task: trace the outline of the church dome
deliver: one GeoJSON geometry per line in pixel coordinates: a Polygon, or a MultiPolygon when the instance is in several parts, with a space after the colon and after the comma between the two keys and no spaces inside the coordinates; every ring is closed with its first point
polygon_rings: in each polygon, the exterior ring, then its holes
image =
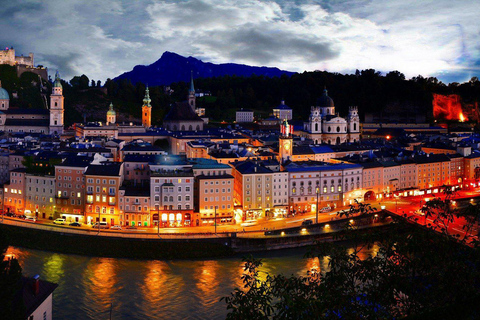
{"type": "Polygon", "coordinates": [[[55,80],[53,86],[55,88],[62,88],[61,82],[58,71],[57,71],[55,76],[55,80]]]}
{"type": "Polygon", "coordinates": [[[323,94],[317,101],[317,106],[324,108],[325,107],[334,107],[334,103],[332,98],[329,97],[326,89],[324,89],[323,94]]]}
{"type": "Polygon", "coordinates": [[[110,115],[115,116],[116,114],[116,113],[113,109],[113,104],[111,103],[109,107],[109,110],[107,111],[107,115],[110,115]]]}
{"type": "Polygon", "coordinates": [[[8,92],[4,89],[0,87],[0,100],[9,100],[9,96],[8,92]]]}
{"type": "Polygon", "coordinates": [[[7,91],[1,87],[1,80],[0,83],[0,100],[9,100],[9,95],[7,91]]]}

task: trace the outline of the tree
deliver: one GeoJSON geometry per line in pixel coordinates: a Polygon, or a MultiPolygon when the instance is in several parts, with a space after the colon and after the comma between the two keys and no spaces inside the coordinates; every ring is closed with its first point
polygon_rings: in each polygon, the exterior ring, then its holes
{"type": "Polygon", "coordinates": [[[1,313],[0,317],[3,319],[24,319],[25,309],[23,301],[23,296],[19,297],[17,293],[22,289],[21,281],[22,271],[17,259],[11,258],[6,259],[5,255],[8,245],[4,234],[0,233],[0,307],[1,313]]]}
{"type": "MultiPolygon", "coordinates": [[[[244,260],[245,264],[244,288],[235,290],[230,296],[224,298],[229,312],[227,319],[390,319],[407,318],[424,319],[429,318],[454,319],[475,318],[480,312],[477,302],[480,298],[477,285],[480,280],[480,256],[477,243],[457,241],[457,237],[440,232],[435,228],[424,228],[399,218],[387,228],[375,229],[363,232],[349,224],[337,239],[348,242],[354,248],[351,252],[342,244],[321,243],[307,256],[328,260],[328,270],[311,270],[305,277],[273,275],[259,271],[262,262],[251,257],[244,260]],[[371,247],[375,246],[377,253],[367,257],[362,257],[360,247],[371,247]],[[358,246],[350,242],[362,239],[362,243],[358,246]]],[[[361,215],[367,218],[375,212],[367,205],[357,204],[340,214],[348,218],[352,215],[361,215]]],[[[447,218],[451,214],[461,216],[459,211],[447,209],[448,198],[443,207],[435,201],[426,205],[446,210],[445,214],[437,212],[447,218]]],[[[478,207],[473,213],[478,217],[478,207]]]]}

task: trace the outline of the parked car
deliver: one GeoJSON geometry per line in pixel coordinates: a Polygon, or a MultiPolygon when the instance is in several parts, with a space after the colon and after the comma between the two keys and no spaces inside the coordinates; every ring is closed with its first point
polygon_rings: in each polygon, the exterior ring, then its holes
{"type": "Polygon", "coordinates": [[[113,225],[115,226],[111,226],[110,229],[115,230],[122,230],[122,227],[119,225],[113,225]]]}
{"type": "Polygon", "coordinates": [[[27,217],[26,216],[25,221],[32,222],[36,222],[36,217],[27,217]]]}
{"type": "Polygon", "coordinates": [[[80,227],[81,225],[81,223],[77,222],[73,222],[69,224],[69,226],[80,227]]]}
{"type": "Polygon", "coordinates": [[[101,223],[100,221],[100,225],[97,221],[92,227],[95,228],[99,228],[100,226],[100,229],[108,229],[109,227],[108,223],[104,221],[102,221],[101,223]]]}
{"type": "Polygon", "coordinates": [[[326,212],[330,212],[332,210],[331,207],[327,206],[322,208],[321,208],[320,212],[324,213],[326,212]]]}
{"type": "Polygon", "coordinates": [[[255,220],[247,220],[242,223],[241,224],[242,227],[248,227],[253,226],[257,224],[257,221],[255,220]]]}
{"type": "Polygon", "coordinates": [[[63,218],[58,218],[52,222],[55,224],[65,225],[66,224],[66,220],[63,218]]]}
{"type": "Polygon", "coordinates": [[[136,230],[138,228],[135,226],[128,226],[124,229],[136,230]]]}
{"type": "Polygon", "coordinates": [[[304,226],[309,226],[313,224],[313,221],[309,219],[305,220],[304,220],[301,225],[304,226]]]}

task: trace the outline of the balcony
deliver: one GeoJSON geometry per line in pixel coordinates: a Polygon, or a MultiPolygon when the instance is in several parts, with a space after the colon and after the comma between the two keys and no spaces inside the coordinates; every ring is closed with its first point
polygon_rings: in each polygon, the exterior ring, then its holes
{"type": "Polygon", "coordinates": [[[69,196],[67,195],[58,195],[58,194],[54,197],[57,199],[69,199],[69,196]]]}

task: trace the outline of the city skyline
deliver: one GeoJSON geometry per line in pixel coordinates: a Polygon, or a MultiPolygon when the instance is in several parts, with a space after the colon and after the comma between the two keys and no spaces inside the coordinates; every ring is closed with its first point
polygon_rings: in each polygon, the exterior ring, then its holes
{"type": "Polygon", "coordinates": [[[67,1],[13,1],[3,5],[2,14],[0,42],[3,47],[13,46],[19,55],[35,52],[35,63],[46,66],[51,70],[57,69],[68,79],[76,75],[85,74],[93,79],[112,78],[140,64],[150,64],[159,59],[163,51],[172,51],[185,56],[191,56],[213,63],[231,62],[259,66],[273,66],[281,69],[298,72],[320,70],[332,72],[351,73],[358,69],[372,68],[382,72],[397,70],[405,74],[407,78],[419,75],[436,77],[443,82],[464,82],[479,74],[480,50],[478,43],[480,24],[475,17],[480,8],[480,4],[472,1],[458,1],[454,3],[443,1],[392,1],[377,3],[362,1],[253,1],[246,2],[206,0],[171,2],[140,1],[133,3],[112,0],[94,2],[86,6],[80,1],[67,1]]]}

